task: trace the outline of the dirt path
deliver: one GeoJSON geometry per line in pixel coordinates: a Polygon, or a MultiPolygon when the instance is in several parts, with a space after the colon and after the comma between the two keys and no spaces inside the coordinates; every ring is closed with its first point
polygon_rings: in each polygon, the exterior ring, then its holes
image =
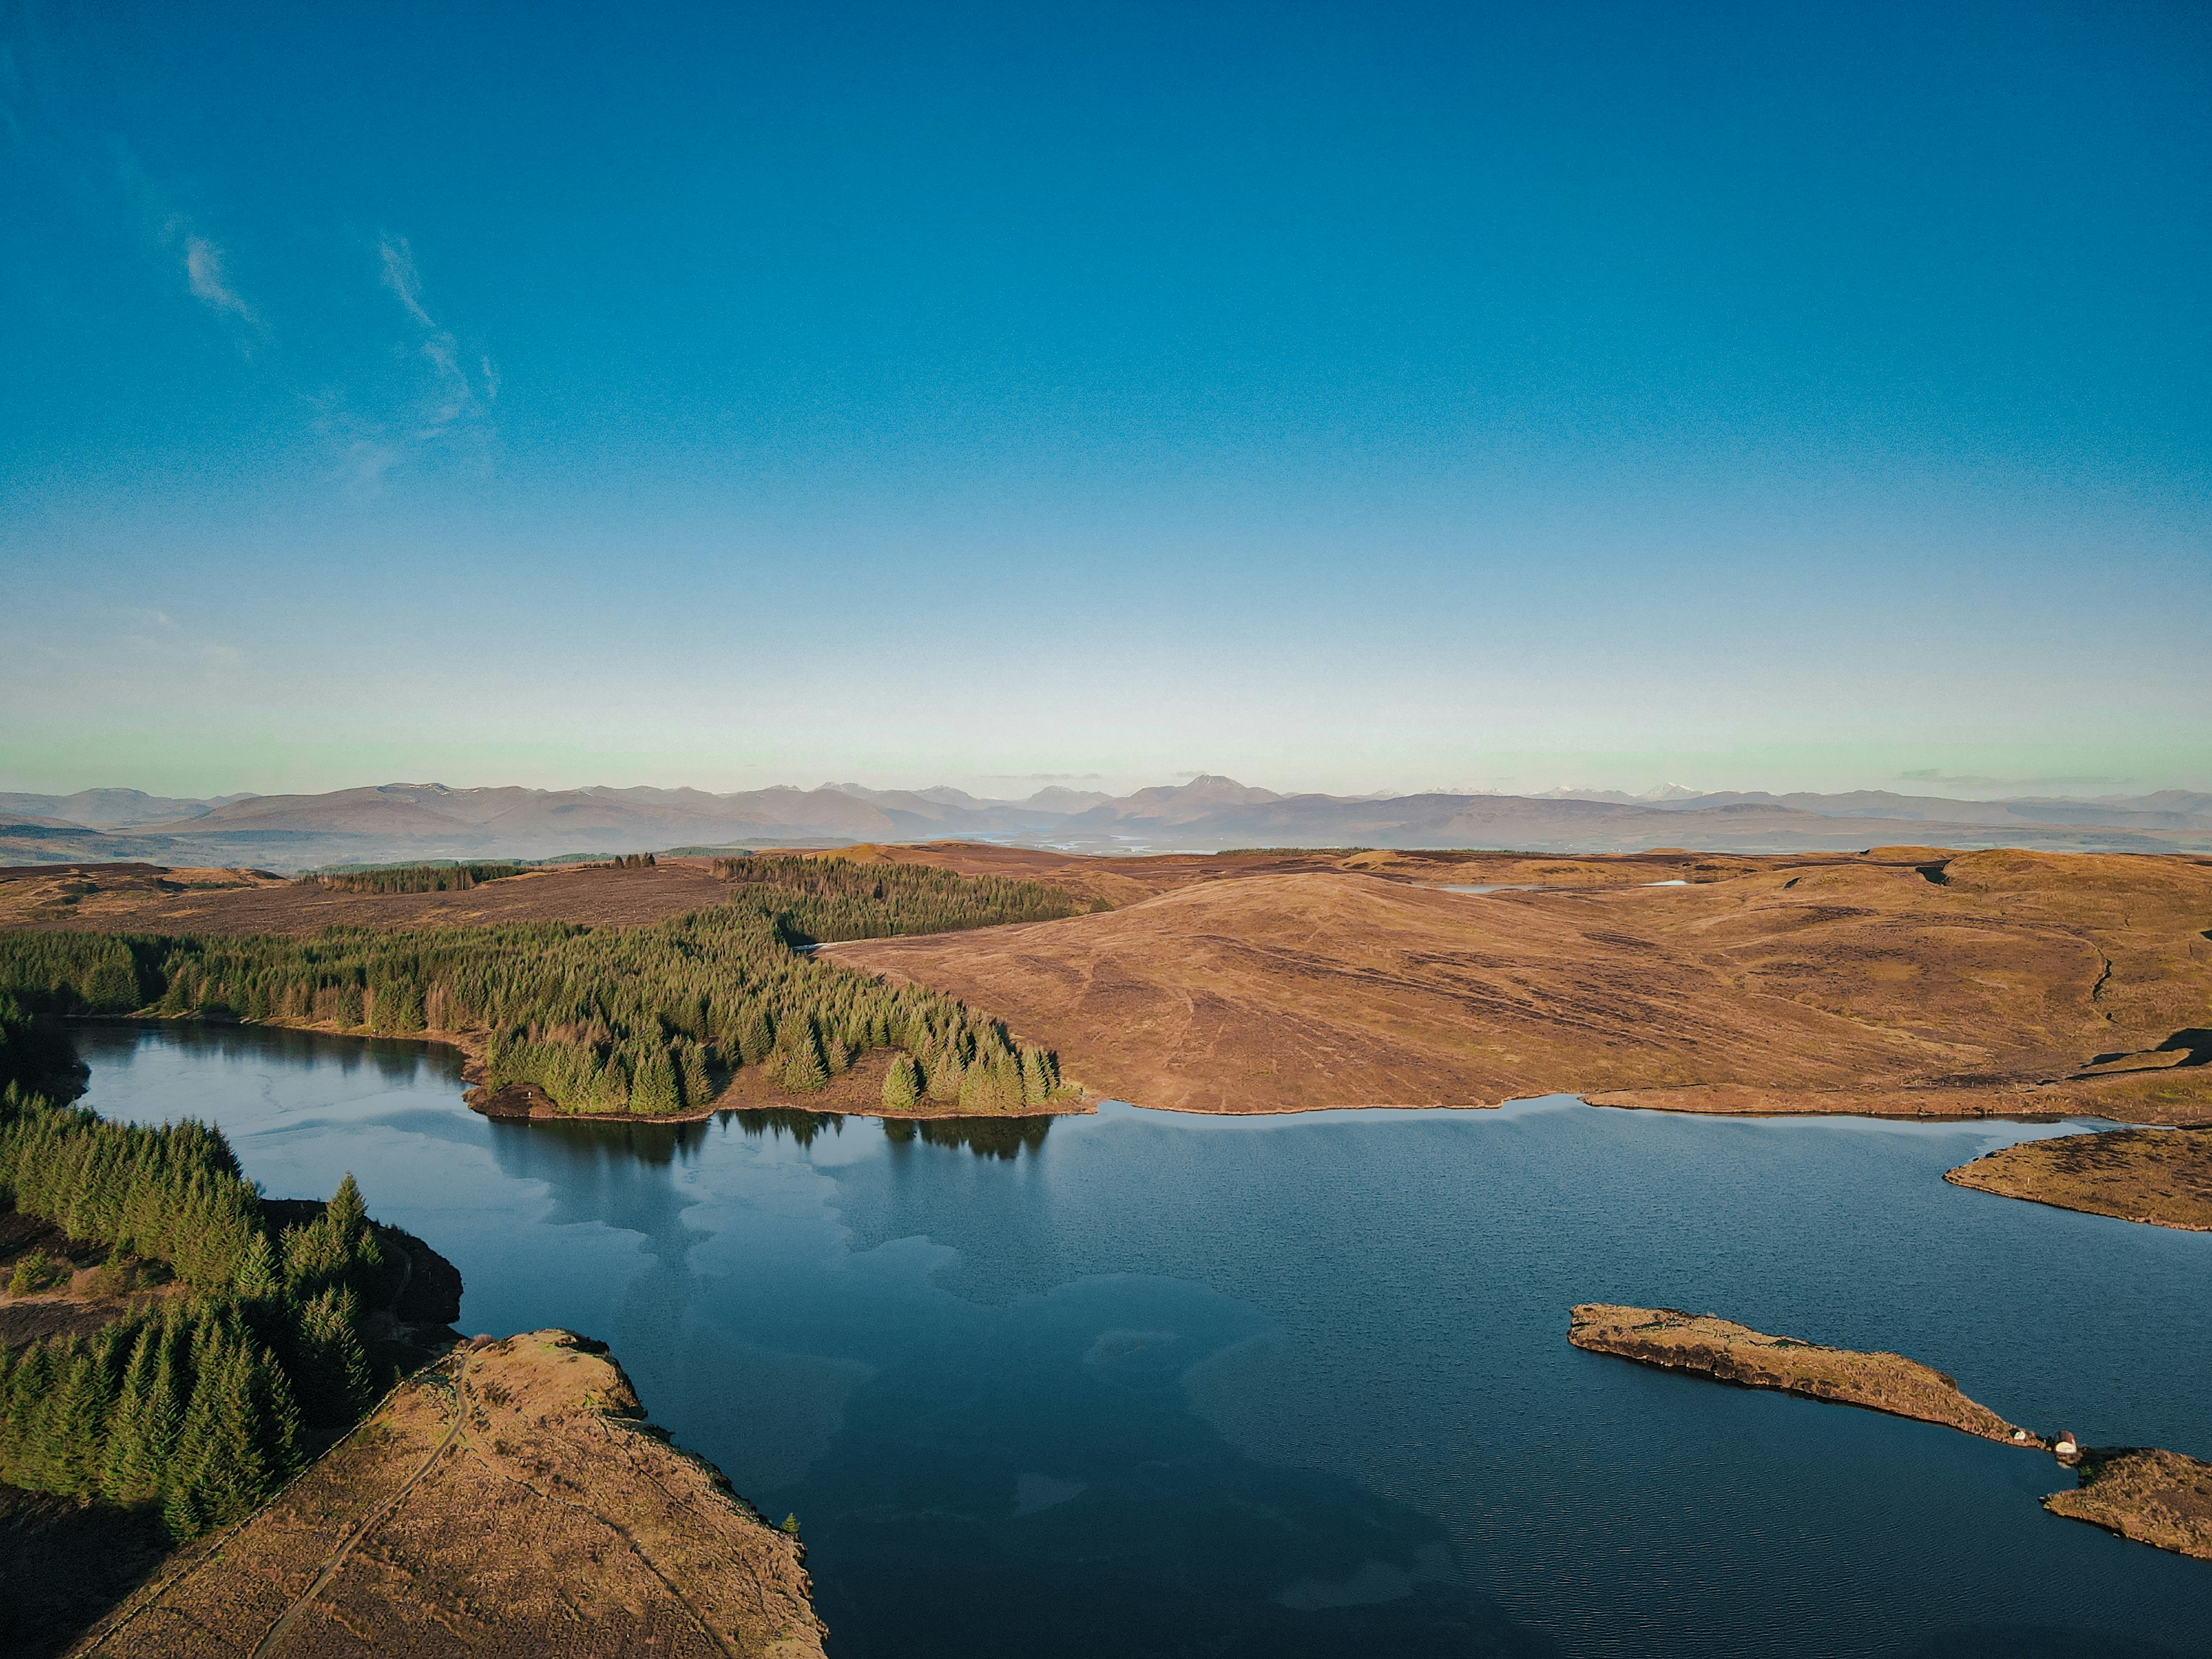
{"type": "Polygon", "coordinates": [[[319,1596],[356,1547],[408,1494],[451,1446],[464,1435],[466,1411],[467,1352],[459,1352],[453,1382],[453,1419],[446,1433],[404,1482],[366,1516],[326,1559],[307,1588],[282,1612],[252,1651],[253,1659],[263,1659],[274,1653],[302,1611],[319,1596]]]}

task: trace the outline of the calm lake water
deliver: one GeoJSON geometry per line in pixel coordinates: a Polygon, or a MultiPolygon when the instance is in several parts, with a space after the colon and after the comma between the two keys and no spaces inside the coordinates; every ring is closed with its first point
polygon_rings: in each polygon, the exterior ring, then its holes
{"type": "Polygon", "coordinates": [[[1241,1121],[1109,1109],[975,1147],[894,1137],[877,1121],[735,1116],[685,1127],[495,1123],[466,1110],[451,1051],[271,1031],[106,1027],[81,1032],[92,1105],[114,1118],[213,1120],[270,1195],[325,1195],[350,1169],[378,1216],[422,1235],[461,1268],[468,1332],[567,1325],[611,1341],[654,1417],[774,1518],[797,1512],[837,1659],[951,1656],[2096,1655],[2212,1654],[2212,1568],[2044,1515],[2034,1499],[2067,1480],[2049,1458],[1864,1412],[1725,1388],[1572,1350],[1564,1340],[1569,1304],[1587,1299],[1713,1310],[1765,1329],[1921,1358],[2014,1421],[2212,1454],[2212,1240],[1953,1189],[1941,1172],[1991,1146],[2063,1128],[1702,1119],[1540,1101],[1492,1113],[1344,1112],[1241,1121]]]}

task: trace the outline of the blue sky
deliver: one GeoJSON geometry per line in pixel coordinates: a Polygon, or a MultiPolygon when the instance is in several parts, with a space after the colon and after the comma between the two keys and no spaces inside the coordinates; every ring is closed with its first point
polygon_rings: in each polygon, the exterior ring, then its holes
{"type": "Polygon", "coordinates": [[[1060,774],[1120,787],[1204,769],[1285,789],[1696,786],[2093,792],[2212,783],[2212,14],[2193,5],[1814,6],[287,7],[0,6],[0,787],[276,791],[385,781],[751,785],[835,778],[1019,792],[1060,774]]]}

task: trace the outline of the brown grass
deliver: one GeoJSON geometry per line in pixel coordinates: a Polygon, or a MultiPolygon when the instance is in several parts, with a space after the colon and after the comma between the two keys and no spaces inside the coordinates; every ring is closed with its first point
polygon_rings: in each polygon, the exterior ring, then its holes
{"type": "Polygon", "coordinates": [[[2087,1451],[2080,1466],[2081,1486],[2044,1498],[2043,1506],[2052,1513],[2098,1525],[2129,1539],[2205,1560],[2212,1560],[2212,1463],[2158,1449],[2087,1451]]]}
{"type": "Polygon", "coordinates": [[[2191,1130],[2135,1129],[2089,1133],[2022,1143],[2002,1149],[1947,1172],[1946,1179],[1960,1186],[2061,1207],[2184,1230],[2212,1231],[2212,1127],[2191,1130]]]}
{"type": "Polygon", "coordinates": [[[1949,1376],[1899,1354],[1844,1350],[1765,1334],[1710,1314],[1698,1316],[1672,1310],[1583,1304],[1571,1310],[1569,1341],[1578,1347],[1666,1369],[1689,1370],[1740,1386],[1773,1389],[1949,1426],[1984,1438],[2041,1449],[2045,1443],[1966,1396],[1949,1376]]]}
{"type": "Polygon", "coordinates": [[[663,921],[724,900],[727,890],[704,860],[666,860],[652,868],[621,870],[596,866],[546,870],[484,883],[467,891],[389,895],[339,893],[280,878],[260,878],[230,885],[184,885],[185,876],[241,873],[159,871],[154,866],[80,866],[84,873],[0,882],[0,927],[105,932],[303,935],[332,926],[373,927],[491,925],[551,920],[594,926],[633,925],[663,921]]]}
{"type": "Polygon", "coordinates": [[[402,1387],[362,1425],[241,1529],[188,1555],[96,1632],[78,1653],[166,1659],[252,1654],[283,1625],[270,1650],[289,1656],[477,1655],[554,1659],[633,1652],[701,1659],[714,1656],[819,1656],[823,1638],[799,1547],[732,1497],[717,1473],[644,1431],[635,1392],[604,1350],[565,1331],[539,1331],[457,1354],[402,1387]]]}
{"type": "MultiPolygon", "coordinates": [[[[1002,1015],[1024,1038],[1059,1049],[1065,1070],[1096,1093],[1158,1107],[1229,1114],[1359,1105],[1474,1105],[1571,1091],[1598,1103],[1705,1111],[1958,1115],[2094,1113],[2142,1121],[2212,1122],[2212,1067],[2170,1065],[2157,1046],[2203,1020],[2212,988],[2212,859],[1902,849],[1798,860],[1648,854],[1638,860],[1547,860],[1384,854],[1231,860],[1093,860],[1162,890],[1112,913],[949,935],[854,942],[825,948],[834,959],[931,986],[1002,1015]],[[1457,895],[1413,882],[1408,870],[1464,877],[1544,876],[1554,890],[1457,895]]],[[[965,848],[962,866],[1000,867],[995,849],[965,848]]],[[[1024,854],[1021,872],[1072,885],[1070,879],[1024,854]]]]}

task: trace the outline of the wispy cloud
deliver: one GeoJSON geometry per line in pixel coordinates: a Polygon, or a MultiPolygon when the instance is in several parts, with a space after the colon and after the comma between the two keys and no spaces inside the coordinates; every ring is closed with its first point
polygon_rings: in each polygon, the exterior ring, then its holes
{"type": "Polygon", "coordinates": [[[382,284],[394,295],[409,318],[422,332],[413,346],[414,354],[430,367],[430,380],[415,408],[411,438],[418,442],[436,440],[463,423],[486,423],[484,407],[497,398],[499,381],[497,368],[488,355],[477,353],[479,378],[472,379],[454,333],[440,326],[424,301],[422,280],[408,238],[386,234],[379,240],[382,284]]]}
{"type": "Polygon", "coordinates": [[[425,328],[437,326],[421,302],[420,281],[408,239],[385,236],[380,244],[383,284],[393,292],[407,312],[425,328]]]}
{"type": "Polygon", "coordinates": [[[191,294],[219,313],[230,313],[247,323],[258,325],[259,319],[254,309],[240,296],[228,277],[222,250],[204,236],[187,233],[185,236],[185,269],[191,294]]]}

